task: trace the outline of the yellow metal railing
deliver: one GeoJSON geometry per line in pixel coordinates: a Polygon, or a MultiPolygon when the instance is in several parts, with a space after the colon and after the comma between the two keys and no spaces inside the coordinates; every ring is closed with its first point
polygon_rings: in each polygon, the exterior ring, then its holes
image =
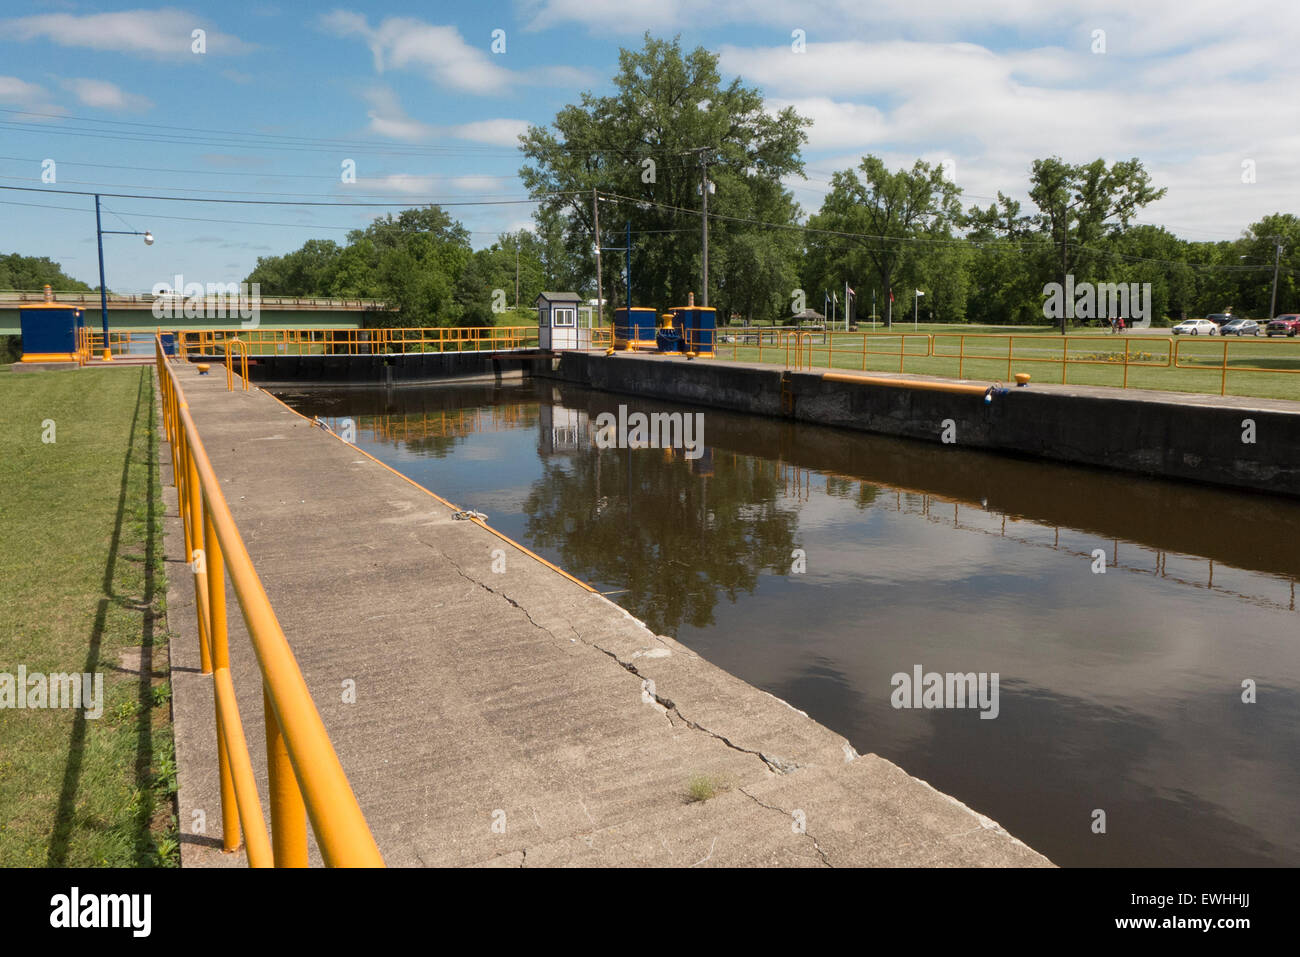
{"type": "Polygon", "coordinates": [[[195,425],[175,371],[165,354],[161,337],[155,337],[155,352],[164,420],[183,525],[186,551],[194,576],[202,672],[213,676],[224,851],[237,850],[242,832],[250,866],[303,867],[308,863],[306,827],[309,819],[323,858],[327,866],[384,866],[382,858],[230,512],[195,425]],[[261,671],[271,817],[269,837],[238,707],[229,664],[225,580],[229,576],[261,671]]]}
{"type": "Polygon", "coordinates": [[[964,376],[966,361],[1006,361],[1006,379],[1011,380],[1013,364],[1049,364],[1060,366],[1062,384],[1069,383],[1069,367],[1090,365],[1123,366],[1123,387],[1127,388],[1129,367],[1138,367],[1166,369],[1171,367],[1171,341],[1169,337],[1124,337],[1124,352],[1099,356],[1095,350],[1112,342],[1100,336],[936,333],[932,337],[931,358],[958,360],[958,377],[964,376]],[[953,339],[958,341],[956,351],[943,347],[953,339]],[[1133,352],[1134,342],[1142,349],[1151,348],[1151,352],[1133,352]],[[1016,353],[1017,341],[1026,343],[1020,352],[1016,353]],[[975,343],[976,352],[967,347],[968,339],[975,343]],[[986,344],[994,351],[977,351],[986,344]],[[1086,347],[1094,351],[1079,354],[1078,350],[1086,347]],[[1060,354],[1047,354],[1059,348],[1060,354]]]}
{"type": "Polygon", "coordinates": [[[536,348],[538,344],[537,326],[514,326],[510,327],[458,327],[347,329],[247,329],[233,330],[191,329],[178,331],[179,348],[186,357],[192,352],[210,356],[222,351],[225,343],[236,337],[244,343],[250,355],[355,355],[508,350],[536,348]]]}
{"type": "MultiPolygon", "coordinates": [[[[125,356],[148,357],[152,351],[152,344],[156,333],[148,331],[109,330],[107,341],[108,352],[112,356],[125,356]]],[[[105,337],[103,332],[87,326],[79,326],[76,335],[76,351],[79,363],[84,365],[102,356],[105,349],[105,337]]]]}
{"type": "Polygon", "coordinates": [[[1218,374],[1221,395],[1227,395],[1228,374],[1300,374],[1300,340],[1281,340],[1271,344],[1265,339],[1193,338],[1166,336],[1129,336],[992,333],[861,333],[814,330],[766,330],[729,335],[725,327],[718,332],[718,355],[738,361],[776,361],[793,370],[816,368],[857,368],[861,371],[888,365],[902,372],[965,377],[972,362],[986,364],[980,375],[998,374],[1010,381],[1017,369],[1041,364],[1059,369],[1059,382],[1069,385],[1072,371],[1085,367],[1108,367],[1117,370],[1121,388],[1131,388],[1130,370],[1163,370],[1171,374],[1170,386],[1177,387],[1178,371],[1218,374]],[[1005,367],[991,374],[988,365],[993,363],[1005,367]],[[888,357],[887,362],[869,361],[870,357],[888,357]]]}
{"type": "Polygon", "coordinates": [[[234,390],[233,380],[236,374],[233,369],[232,354],[238,354],[240,365],[240,370],[238,374],[241,380],[243,391],[247,391],[249,387],[248,368],[248,345],[238,338],[225,341],[225,362],[228,392],[234,390]]]}

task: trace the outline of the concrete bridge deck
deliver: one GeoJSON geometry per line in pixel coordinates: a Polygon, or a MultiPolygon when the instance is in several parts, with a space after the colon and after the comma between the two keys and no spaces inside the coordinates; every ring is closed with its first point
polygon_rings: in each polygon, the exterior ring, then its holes
{"type": "MultiPolygon", "coordinates": [[[[385,859],[391,865],[547,865],[1038,866],[1050,863],[991,821],[875,755],[858,756],[843,738],[786,704],[719,669],[670,638],[655,635],[620,608],[474,521],[453,519],[454,508],[310,423],[264,392],[226,392],[224,375],[199,376],[193,366],[180,366],[182,387],[230,507],[385,859]],[[703,775],[719,787],[715,797],[690,801],[690,781],[703,775]],[[355,685],[355,704],[345,701],[347,684],[355,685]]],[[[184,866],[243,864],[243,854],[221,854],[211,679],[199,674],[192,580],[185,564],[174,490],[168,489],[169,619],[184,866]],[[195,834],[196,810],[203,812],[207,833],[195,834]]],[[[265,804],[264,745],[258,668],[229,594],[232,673],[265,804]]],[[[164,485],[170,481],[168,456],[163,455],[164,485]]]]}

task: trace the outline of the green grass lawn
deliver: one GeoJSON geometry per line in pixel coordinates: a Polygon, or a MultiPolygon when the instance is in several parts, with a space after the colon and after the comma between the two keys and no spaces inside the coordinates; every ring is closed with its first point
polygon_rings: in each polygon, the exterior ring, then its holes
{"type": "Polygon", "coordinates": [[[0,370],[0,661],[0,672],[103,673],[103,714],[95,720],[83,709],[0,709],[0,866],[175,866],[179,860],[174,811],[175,776],[164,611],[165,586],[161,532],[163,510],[157,463],[156,399],[148,366],[18,374],[0,370]]]}
{"type": "MultiPolygon", "coordinates": [[[[1058,335],[1003,329],[994,334],[981,327],[922,325],[918,337],[909,325],[895,326],[895,334],[879,333],[867,335],[865,363],[861,335],[840,333],[835,336],[833,353],[819,334],[812,334],[811,363],[812,367],[879,372],[901,372],[1007,382],[1017,373],[1030,373],[1033,382],[1062,383],[1062,355],[1070,359],[1065,377],[1069,384],[1124,387],[1124,355],[1128,349],[1128,387],[1219,395],[1223,380],[1220,364],[1227,360],[1226,394],[1300,401],[1300,338],[1175,337],[1165,334],[1117,336],[1100,329],[1071,331],[1067,341],[1058,335]],[[961,338],[973,332],[984,332],[985,338],[961,338]],[[933,336],[933,355],[931,351],[927,333],[933,336]],[[900,369],[900,337],[903,351],[900,369]]],[[[756,346],[722,342],[729,330],[721,329],[717,349],[718,358],[786,364],[786,348],[764,344],[761,356],[756,346]]]]}

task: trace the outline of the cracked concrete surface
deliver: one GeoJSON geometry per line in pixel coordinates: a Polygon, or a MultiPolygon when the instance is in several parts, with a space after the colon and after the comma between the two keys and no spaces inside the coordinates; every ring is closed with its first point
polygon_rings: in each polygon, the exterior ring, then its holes
{"type": "MultiPolygon", "coordinates": [[[[223,378],[181,366],[181,382],[225,496],[384,857],[393,866],[680,866],[1043,865],[1049,862],[987,819],[875,755],[858,756],[846,740],[791,706],[721,670],[472,521],[453,520],[452,509],[261,392],[226,392],[223,378]],[[707,802],[688,799],[689,781],[702,774],[725,786],[707,802]],[[492,571],[494,549],[506,551],[505,573],[492,571]]],[[[174,697],[184,866],[242,864],[243,855],[220,853],[211,680],[199,674],[192,578],[185,567],[173,489],[169,491],[167,538],[174,697]]],[[[264,740],[258,668],[230,593],[232,676],[265,803],[264,740]]]]}

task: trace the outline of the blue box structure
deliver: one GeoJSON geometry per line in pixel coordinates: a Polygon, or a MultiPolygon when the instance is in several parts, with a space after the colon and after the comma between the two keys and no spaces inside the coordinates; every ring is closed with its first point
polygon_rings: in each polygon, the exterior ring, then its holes
{"type": "Polygon", "coordinates": [[[21,306],[19,310],[23,352],[20,362],[78,362],[78,339],[79,329],[85,326],[84,310],[71,305],[48,301],[21,306]]]}
{"type": "Polygon", "coordinates": [[[674,307],[671,311],[676,320],[674,324],[681,332],[684,345],[683,351],[701,356],[713,356],[715,351],[716,327],[716,310],[711,307],[689,305],[674,307]]]}
{"type": "Polygon", "coordinates": [[[620,307],[614,310],[614,345],[615,349],[638,350],[653,350],[657,347],[656,330],[657,313],[655,309],[646,307],[620,307]]]}

